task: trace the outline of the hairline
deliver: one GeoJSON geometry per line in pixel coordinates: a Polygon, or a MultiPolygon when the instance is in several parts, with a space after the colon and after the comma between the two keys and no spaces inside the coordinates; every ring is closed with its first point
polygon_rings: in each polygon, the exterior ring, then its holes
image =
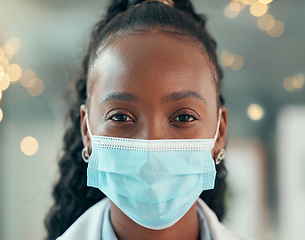
{"type": "Polygon", "coordinates": [[[140,36],[159,34],[174,38],[185,42],[190,43],[195,47],[197,47],[201,52],[207,59],[209,64],[209,69],[213,78],[213,82],[216,89],[217,95],[219,95],[219,80],[217,74],[216,67],[212,61],[208,53],[204,44],[194,37],[190,36],[185,33],[177,31],[173,28],[168,28],[162,27],[154,27],[147,29],[123,30],[108,34],[104,39],[99,42],[98,46],[92,51],[90,55],[90,59],[88,64],[87,85],[87,94],[86,105],[89,106],[90,92],[92,88],[93,83],[89,84],[90,73],[95,62],[99,57],[106,49],[117,41],[125,37],[131,36],[142,37],[140,36]]]}

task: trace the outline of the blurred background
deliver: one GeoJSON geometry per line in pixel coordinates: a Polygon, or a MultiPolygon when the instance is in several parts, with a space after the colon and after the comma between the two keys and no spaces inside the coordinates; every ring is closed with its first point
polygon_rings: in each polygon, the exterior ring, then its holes
{"type": "MultiPolygon", "coordinates": [[[[223,89],[229,114],[229,130],[226,162],[228,169],[229,190],[227,194],[228,210],[225,222],[228,227],[238,233],[261,239],[305,239],[305,136],[305,0],[233,0],[193,0],[197,12],[208,15],[208,28],[218,43],[218,55],[225,74],[223,89]]],[[[51,192],[52,186],[58,177],[57,156],[61,148],[68,98],[66,90],[76,76],[89,40],[89,35],[93,25],[103,14],[108,1],[98,0],[83,1],[78,0],[0,0],[0,240],[41,240],[45,234],[43,220],[52,202],[51,192]]]]}

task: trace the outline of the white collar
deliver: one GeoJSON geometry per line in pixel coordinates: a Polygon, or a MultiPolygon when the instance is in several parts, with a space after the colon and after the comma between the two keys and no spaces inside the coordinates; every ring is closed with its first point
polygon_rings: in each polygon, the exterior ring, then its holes
{"type": "MultiPolygon", "coordinates": [[[[109,198],[104,198],[91,207],[86,211],[66,230],[64,234],[56,240],[84,240],[82,239],[91,240],[101,240],[101,227],[103,222],[104,212],[109,202],[109,198]]],[[[207,221],[213,240],[244,240],[246,239],[251,240],[248,238],[242,238],[237,236],[237,235],[226,229],[222,223],[220,223],[215,213],[208,207],[204,201],[198,198],[197,202],[203,213],[207,221]]]]}

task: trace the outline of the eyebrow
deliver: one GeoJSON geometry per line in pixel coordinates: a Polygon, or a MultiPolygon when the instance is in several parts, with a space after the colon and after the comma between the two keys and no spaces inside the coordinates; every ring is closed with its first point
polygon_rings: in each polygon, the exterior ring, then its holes
{"type": "Polygon", "coordinates": [[[205,98],[198,93],[194,91],[186,90],[184,91],[175,92],[165,96],[162,98],[162,102],[169,102],[181,100],[187,98],[196,98],[202,100],[207,106],[207,102],[205,98]]]}
{"type": "Polygon", "coordinates": [[[102,103],[106,101],[115,100],[119,101],[132,102],[138,102],[138,99],[134,94],[121,92],[113,92],[108,94],[101,100],[101,104],[102,103]]]}

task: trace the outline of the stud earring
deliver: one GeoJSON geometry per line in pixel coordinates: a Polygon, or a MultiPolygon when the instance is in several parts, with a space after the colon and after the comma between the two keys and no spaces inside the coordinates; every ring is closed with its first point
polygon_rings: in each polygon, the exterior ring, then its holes
{"type": "Polygon", "coordinates": [[[215,161],[217,165],[221,163],[220,162],[224,159],[225,155],[225,149],[222,148],[219,152],[217,156],[216,161],[215,161]]]}
{"type": "Polygon", "coordinates": [[[88,147],[87,146],[83,148],[82,153],[82,157],[84,161],[84,162],[88,163],[89,162],[89,158],[88,147]]]}

